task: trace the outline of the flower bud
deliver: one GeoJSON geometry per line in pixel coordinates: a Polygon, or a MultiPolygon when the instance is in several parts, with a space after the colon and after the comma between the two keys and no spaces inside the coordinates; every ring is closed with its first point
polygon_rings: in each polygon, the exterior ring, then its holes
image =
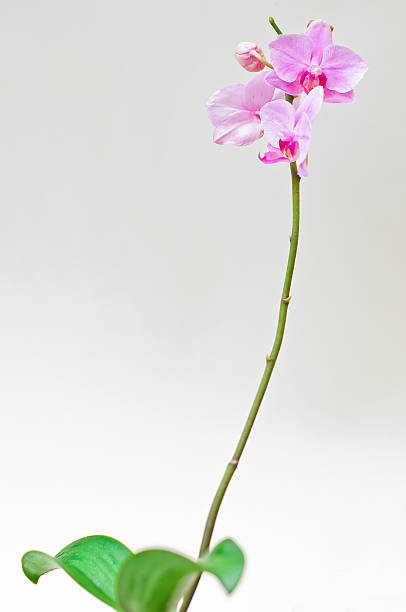
{"type": "Polygon", "coordinates": [[[257,72],[261,71],[264,67],[264,63],[259,60],[255,55],[260,56],[266,63],[266,59],[260,46],[254,43],[250,42],[242,42],[238,44],[235,53],[235,58],[243,68],[250,72],[257,72]]]}

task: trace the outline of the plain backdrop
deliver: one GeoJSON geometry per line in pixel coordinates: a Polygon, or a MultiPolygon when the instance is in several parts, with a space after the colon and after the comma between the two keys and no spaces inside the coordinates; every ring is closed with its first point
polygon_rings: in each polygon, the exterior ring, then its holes
{"type": "Polygon", "coordinates": [[[276,36],[266,20],[271,13],[284,31],[302,32],[310,18],[323,18],[335,25],[334,42],[351,47],[365,58],[370,70],[357,89],[355,105],[325,105],[314,126],[309,179],[302,180],[302,226],[285,340],[270,388],[244,456],[221,510],[213,542],[231,535],[248,557],[240,588],[229,598],[213,577],[204,578],[190,610],[304,612],[404,612],[406,608],[406,343],[404,102],[405,98],[404,2],[298,0],[248,3],[241,0],[189,0],[145,2],[125,0],[0,0],[0,306],[2,551],[1,556],[2,605],[9,612],[96,612],[104,606],[59,571],[44,577],[36,588],[21,574],[20,555],[32,548],[54,554],[69,542],[92,533],[117,537],[134,550],[158,545],[196,556],[210,501],[239,435],[271,347],[289,244],[291,213],[289,168],[264,166],[256,159],[265,142],[244,148],[214,146],[204,103],[215,89],[250,78],[233,59],[234,46],[242,39],[266,45],[276,36]]]}

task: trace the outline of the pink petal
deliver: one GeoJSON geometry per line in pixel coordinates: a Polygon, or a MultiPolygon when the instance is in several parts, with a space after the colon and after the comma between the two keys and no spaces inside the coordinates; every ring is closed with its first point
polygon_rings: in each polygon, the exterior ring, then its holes
{"type": "Polygon", "coordinates": [[[324,101],[330,103],[350,103],[354,102],[354,90],[349,91],[344,93],[341,93],[325,88],[324,93],[324,101]]]}
{"type": "Polygon", "coordinates": [[[319,86],[311,91],[303,100],[296,112],[296,117],[295,122],[296,124],[304,112],[309,118],[312,123],[319,112],[323,103],[324,95],[323,87],[319,86]]]}
{"type": "Polygon", "coordinates": [[[282,156],[280,152],[271,151],[267,151],[262,157],[260,153],[259,152],[258,157],[263,163],[267,164],[271,164],[281,162],[288,162],[288,159],[286,157],[282,156]]]}
{"type": "Polygon", "coordinates": [[[293,98],[292,105],[296,111],[298,109],[301,103],[301,96],[299,95],[293,98]]]}
{"type": "Polygon", "coordinates": [[[310,65],[311,59],[311,55],[313,44],[310,38],[303,34],[288,34],[279,36],[269,45],[270,53],[270,60],[278,76],[283,80],[289,82],[295,81],[300,73],[310,65]]]}
{"type": "Polygon", "coordinates": [[[244,105],[243,100],[245,88],[244,84],[234,84],[225,87],[213,93],[207,103],[207,109],[210,120],[214,126],[218,125],[232,114],[244,109],[244,105]]]}
{"type": "Polygon", "coordinates": [[[267,79],[267,72],[261,72],[255,76],[244,86],[243,103],[245,108],[251,110],[258,111],[263,105],[272,100],[275,92],[275,88],[267,79]]]}
{"type": "Polygon", "coordinates": [[[245,146],[250,144],[261,137],[263,133],[259,118],[249,111],[241,111],[232,115],[215,127],[213,139],[216,144],[231,144],[237,146],[245,146]]]}
{"type": "Polygon", "coordinates": [[[262,125],[267,141],[274,147],[279,148],[279,142],[282,134],[290,135],[293,131],[295,115],[295,110],[291,104],[284,100],[276,100],[266,104],[261,110],[260,113],[262,125]]]}
{"type": "Polygon", "coordinates": [[[312,61],[319,63],[321,62],[323,55],[324,49],[328,46],[332,44],[332,34],[330,26],[326,21],[320,20],[315,20],[310,24],[305,33],[313,42],[313,46],[312,61]]]}
{"type": "Polygon", "coordinates": [[[342,93],[352,90],[359,82],[367,70],[367,66],[360,56],[351,50],[345,47],[337,45],[330,45],[325,50],[323,56],[322,65],[323,71],[327,79],[327,84],[328,88],[342,93]]]}
{"type": "MultiPolygon", "coordinates": [[[[285,100],[285,92],[279,89],[275,89],[275,93],[273,99],[273,100],[277,100],[280,99],[285,100]]],[[[296,101],[299,98],[295,98],[296,101]]]]}
{"type": "Polygon", "coordinates": [[[279,78],[275,71],[273,71],[266,73],[266,80],[275,87],[291,95],[296,96],[302,93],[303,89],[300,83],[300,76],[294,81],[290,83],[279,78]]]}
{"type": "Polygon", "coordinates": [[[299,176],[303,178],[308,176],[308,166],[307,157],[305,160],[298,165],[298,169],[297,171],[299,176]]]}
{"type": "Polygon", "coordinates": [[[297,143],[298,141],[299,149],[297,160],[298,164],[301,164],[306,157],[310,147],[312,128],[310,119],[304,112],[299,119],[295,127],[295,136],[297,143]]]}

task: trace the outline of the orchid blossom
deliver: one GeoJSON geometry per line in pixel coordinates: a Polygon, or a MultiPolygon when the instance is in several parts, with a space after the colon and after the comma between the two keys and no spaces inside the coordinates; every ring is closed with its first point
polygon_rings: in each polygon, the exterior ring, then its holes
{"type": "Polygon", "coordinates": [[[213,139],[216,144],[232,144],[238,146],[247,146],[263,136],[263,131],[260,119],[260,111],[263,106],[279,95],[274,86],[266,80],[266,74],[262,72],[256,75],[246,84],[235,84],[227,86],[213,93],[207,104],[207,109],[210,120],[215,127],[213,139]]]}
{"type": "Polygon", "coordinates": [[[305,97],[297,109],[291,104],[284,100],[275,100],[264,105],[260,113],[263,128],[268,144],[268,150],[263,156],[259,155],[259,159],[264,163],[269,164],[281,162],[297,162],[299,177],[307,176],[307,157],[310,145],[312,129],[312,122],[320,110],[323,102],[323,88],[319,85],[305,97]]]}
{"type": "Polygon", "coordinates": [[[343,46],[332,44],[332,33],[330,25],[322,20],[315,20],[309,26],[304,34],[288,34],[278,36],[269,46],[271,63],[274,69],[267,76],[269,83],[291,95],[296,96],[303,92],[307,94],[315,87],[322,86],[324,90],[324,101],[329,102],[349,103],[354,101],[354,88],[359,82],[367,70],[367,66],[360,56],[353,51],[343,46]]]}

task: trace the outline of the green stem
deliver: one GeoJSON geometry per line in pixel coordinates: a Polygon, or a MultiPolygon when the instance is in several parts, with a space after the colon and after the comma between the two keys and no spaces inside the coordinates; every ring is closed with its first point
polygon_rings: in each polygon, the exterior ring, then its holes
{"type": "Polygon", "coordinates": [[[270,16],[269,18],[269,22],[272,27],[279,36],[280,34],[281,36],[282,32],[276,23],[273,17],[270,16]]]}
{"type": "MultiPolygon", "coordinates": [[[[229,484],[237,467],[253,426],[271,377],[282,343],[285,329],[288,307],[290,299],[290,292],[298,244],[300,207],[300,195],[299,191],[300,179],[297,173],[296,163],[290,163],[292,183],[292,198],[293,206],[292,229],[290,240],[290,247],[280,306],[276,333],[271,353],[266,358],[266,366],[251,409],[234,453],[227,466],[212,503],[206,523],[199,553],[199,559],[208,551],[219,510],[229,484]]],[[[184,612],[188,609],[201,577],[198,576],[185,596],[179,612],[184,612]]]]}

